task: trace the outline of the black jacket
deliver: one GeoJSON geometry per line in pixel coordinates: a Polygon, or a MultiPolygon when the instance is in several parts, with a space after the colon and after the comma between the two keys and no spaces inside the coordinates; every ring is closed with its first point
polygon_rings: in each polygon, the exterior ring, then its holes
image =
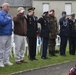
{"type": "Polygon", "coordinates": [[[38,21],[41,25],[41,37],[44,37],[49,38],[50,26],[50,22],[47,18],[41,17],[41,19],[40,17],[38,21]]]}
{"type": "Polygon", "coordinates": [[[27,36],[30,37],[36,37],[37,35],[37,17],[35,16],[31,16],[27,15],[27,36]]]}
{"type": "Polygon", "coordinates": [[[69,36],[72,37],[76,37],[76,19],[72,20],[71,18],[69,21],[69,36]]]}
{"type": "Polygon", "coordinates": [[[68,36],[69,30],[69,19],[67,19],[63,17],[62,18],[61,17],[59,21],[60,25],[60,36],[68,36]]]}

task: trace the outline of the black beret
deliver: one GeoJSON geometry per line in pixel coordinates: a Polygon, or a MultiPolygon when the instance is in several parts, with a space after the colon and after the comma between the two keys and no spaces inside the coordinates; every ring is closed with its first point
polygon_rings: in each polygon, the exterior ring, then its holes
{"type": "Polygon", "coordinates": [[[67,13],[64,11],[63,10],[62,15],[67,13]]]}
{"type": "Polygon", "coordinates": [[[35,9],[35,7],[32,7],[27,10],[29,11],[34,11],[35,9]]]}

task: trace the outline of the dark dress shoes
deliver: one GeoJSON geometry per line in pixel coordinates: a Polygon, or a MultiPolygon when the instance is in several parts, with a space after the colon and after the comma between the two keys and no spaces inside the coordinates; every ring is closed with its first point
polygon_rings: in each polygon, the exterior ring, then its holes
{"type": "Polygon", "coordinates": [[[40,57],[45,60],[49,58],[47,57],[40,57]]]}
{"type": "Polygon", "coordinates": [[[19,61],[17,61],[16,64],[21,64],[21,62],[19,61]]]}
{"type": "Polygon", "coordinates": [[[33,58],[33,60],[37,60],[39,59],[33,58]]]}
{"type": "Polygon", "coordinates": [[[19,62],[24,63],[28,63],[26,61],[22,60],[19,62]]]}
{"type": "Polygon", "coordinates": [[[33,58],[29,58],[30,61],[33,61],[33,58]]]}

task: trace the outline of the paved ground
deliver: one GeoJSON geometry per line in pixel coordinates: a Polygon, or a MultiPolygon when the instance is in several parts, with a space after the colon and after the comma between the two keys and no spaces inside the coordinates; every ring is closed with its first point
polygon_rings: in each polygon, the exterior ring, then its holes
{"type": "Polygon", "coordinates": [[[50,66],[43,68],[29,71],[23,72],[19,74],[12,74],[15,75],[68,75],[68,70],[75,65],[73,64],[76,64],[76,61],[71,61],[73,62],[69,62],[56,65],[50,66]]]}

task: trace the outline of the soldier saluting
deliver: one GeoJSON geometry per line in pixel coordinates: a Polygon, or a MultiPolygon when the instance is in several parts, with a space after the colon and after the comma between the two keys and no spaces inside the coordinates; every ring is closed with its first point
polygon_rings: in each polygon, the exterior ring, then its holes
{"type": "Polygon", "coordinates": [[[71,55],[75,55],[76,46],[75,48],[76,44],[76,24],[75,13],[72,13],[71,15],[71,19],[69,21],[69,52],[71,55]]]}
{"type": "Polygon", "coordinates": [[[38,60],[35,58],[36,54],[36,47],[37,33],[37,17],[34,15],[35,11],[34,13],[35,8],[33,7],[31,8],[29,8],[28,11],[29,12],[27,16],[27,35],[28,39],[29,53],[29,58],[32,62],[32,60],[38,60]]]}
{"type": "Polygon", "coordinates": [[[41,25],[41,33],[42,45],[42,53],[41,58],[44,59],[48,59],[47,56],[47,51],[48,45],[49,35],[50,29],[49,25],[50,27],[50,22],[48,18],[49,14],[48,16],[48,12],[44,12],[42,17],[40,17],[38,21],[41,25]]]}

